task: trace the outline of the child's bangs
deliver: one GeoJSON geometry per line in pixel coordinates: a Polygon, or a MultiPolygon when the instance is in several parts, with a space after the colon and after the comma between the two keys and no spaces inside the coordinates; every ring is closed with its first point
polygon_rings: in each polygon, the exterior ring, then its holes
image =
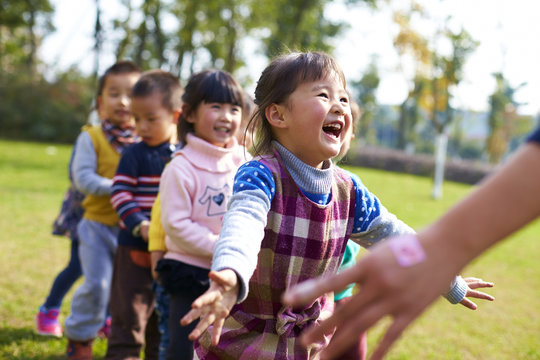
{"type": "Polygon", "coordinates": [[[223,72],[215,72],[206,78],[202,84],[199,93],[204,94],[204,98],[203,101],[207,103],[229,103],[243,108],[244,104],[243,97],[243,91],[232,77],[227,77],[223,72]]]}
{"type": "Polygon", "coordinates": [[[296,69],[295,69],[297,84],[308,82],[316,81],[331,75],[329,74],[336,75],[346,89],[346,81],[342,70],[335,60],[331,57],[325,54],[314,52],[316,53],[307,53],[297,59],[296,69]]]}

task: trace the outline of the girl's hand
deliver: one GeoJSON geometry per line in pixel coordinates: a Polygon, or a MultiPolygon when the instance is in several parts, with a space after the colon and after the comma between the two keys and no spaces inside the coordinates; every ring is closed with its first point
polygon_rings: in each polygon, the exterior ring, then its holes
{"type": "Polygon", "coordinates": [[[210,288],[193,302],[192,309],[181,319],[180,324],[186,326],[198,318],[201,320],[190,334],[188,338],[192,341],[200,337],[203,332],[212,324],[214,325],[211,336],[213,346],[218,344],[224,322],[226,318],[229,314],[238,297],[239,286],[237,276],[233,270],[227,269],[220,271],[210,271],[209,276],[211,283],[210,288]]]}
{"type": "Polygon", "coordinates": [[[165,252],[163,251],[152,251],[150,252],[151,258],[151,270],[153,279],[157,281],[159,280],[159,274],[155,271],[158,262],[164,257],[165,252]]]}
{"type": "Polygon", "coordinates": [[[470,297],[492,301],[494,300],[494,297],[490,295],[480,291],[476,291],[472,289],[493,287],[493,283],[489,282],[486,282],[481,279],[472,277],[464,278],[468,286],[468,290],[464,299],[459,303],[472,310],[475,310],[477,307],[477,305],[467,298],[470,297]]]}

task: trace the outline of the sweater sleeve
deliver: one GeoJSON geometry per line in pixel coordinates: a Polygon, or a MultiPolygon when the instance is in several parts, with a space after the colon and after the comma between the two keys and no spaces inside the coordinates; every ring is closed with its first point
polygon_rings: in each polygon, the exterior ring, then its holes
{"type": "Polygon", "coordinates": [[[402,234],[415,234],[414,230],[391,213],[382,205],[377,197],[368,190],[358,177],[354,174],[350,173],[355,187],[356,196],[354,226],[351,239],[362,246],[368,248],[383,239],[390,236],[402,234]]]}
{"type": "MultiPolygon", "coordinates": [[[[352,240],[364,247],[367,248],[384,239],[393,236],[403,234],[414,234],[415,231],[387,210],[380,202],[375,195],[370,192],[355,174],[350,173],[356,190],[355,216],[353,232],[351,236],[352,240]]],[[[459,303],[466,295],[468,287],[464,279],[457,275],[449,287],[449,291],[443,295],[447,300],[453,304],[459,303]]]]}
{"type": "Polygon", "coordinates": [[[538,144],[540,144],[540,127],[539,127],[535,130],[528,136],[527,141],[528,142],[534,142],[538,144]]]}
{"type": "Polygon", "coordinates": [[[165,243],[165,232],[162,225],[161,220],[161,202],[159,192],[151,209],[151,216],[149,230],[148,251],[166,251],[167,249],[165,243]]]}
{"type": "Polygon", "coordinates": [[[161,218],[163,227],[168,238],[177,246],[188,254],[194,254],[198,256],[211,258],[218,235],[205,226],[192,220],[193,206],[194,200],[192,197],[194,184],[197,180],[194,174],[189,171],[189,166],[184,166],[182,159],[176,156],[163,171],[160,184],[161,204],[161,218]]]}
{"type": "Polygon", "coordinates": [[[110,194],[112,184],[112,180],[97,174],[97,156],[90,137],[88,133],[84,131],[79,136],[76,142],[76,147],[73,162],[73,177],[74,183],[78,190],[85,194],[95,195],[97,196],[110,194]]]}
{"type": "Polygon", "coordinates": [[[211,269],[217,271],[227,269],[231,269],[236,272],[240,286],[239,287],[238,302],[244,301],[248,293],[248,283],[256,267],[259,253],[264,234],[268,214],[275,190],[275,184],[272,174],[268,168],[259,162],[253,160],[243,165],[237,172],[233,189],[233,195],[229,203],[229,208],[224,217],[219,240],[216,245],[211,269]]]}
{"type": "Polygon", "coordinates": [[[129,146],[123,152],[117,170],[113,179],[113,183],[111,189],[111,203],[120,218],[130,232],[143,221],[148,219],[142,211],[134,196],[137,190],[138,185],[139,163],[136,156],[135,147],[129,146]]]}

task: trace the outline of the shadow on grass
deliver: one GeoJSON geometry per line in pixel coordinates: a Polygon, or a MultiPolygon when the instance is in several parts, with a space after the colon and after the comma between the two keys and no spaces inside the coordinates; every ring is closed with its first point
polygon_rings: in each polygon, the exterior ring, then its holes
{"type": "MultiPolygon", "coordinates": [[[[33,327],[24,327],[20,328],[3,326],[0,330],[0,360],[66,360],[66,355],[65,353],[66,349],[67,341],[66,337],[60,338],[38,335],[33,327]]],[[[107,346],[107,339],[96,338],[93,345],[93,356],[94,360],[103,360],[107,346]]]]}
{"type": "Polygon", "coordinates": [[[4,328],[0,332],[0,346],[3,346],[14,343],[20,343],[24,341],[30,341],[38,343],[42,342],[42,343],[46,342],[55,341],[61,341],[61,338],[57,338],[45,336],[43,336],[36,334],[35,330],[31,328],[12,328],[8,327],[4,328]]]}
{"type": "Polygon", "coordinates": [[[66,359],[65,350],[65,339],[38,335],[33,328],[16,328],[4,327],[0,332],[0,358],[5,359],[36,360],[40,359],[47,360],[55,360],[66,359]]]}

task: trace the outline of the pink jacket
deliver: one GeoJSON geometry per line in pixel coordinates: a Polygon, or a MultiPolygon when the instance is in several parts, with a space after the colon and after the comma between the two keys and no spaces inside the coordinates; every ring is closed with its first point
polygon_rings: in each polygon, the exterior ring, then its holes
{"type": "Polygon", "coordinates": [[[228,200],[232,194],[233,181],[238,167],[251,157],[245,148],[237,143],[235,137],[226,148],[217,147],[189,133],[186,146],[177,152],[162,174],[160,185],[161,209],[162,213],[161,218],[166,235],[165,241],[167,248],[166,258],[172,259],[203,268],[210,269],[214,246],[218,238],[221,227],[222,219],[227,209],[228,200]]]}

